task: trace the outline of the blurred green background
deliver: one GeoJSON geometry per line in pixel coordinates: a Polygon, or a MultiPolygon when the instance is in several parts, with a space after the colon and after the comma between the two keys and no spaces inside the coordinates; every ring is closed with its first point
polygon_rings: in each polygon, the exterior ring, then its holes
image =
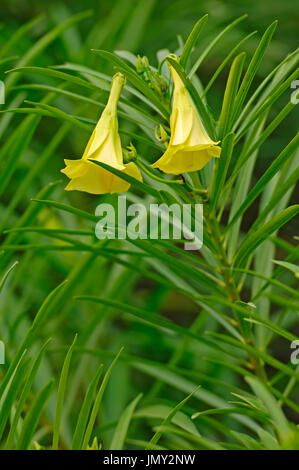
{"type": "MultiPolygon", "coordinates": [[[[270,0],[262,2],[255,0],[238,1],[152,0],[124,0],[112,1],[70,0],[61,2],[56,0],[1,0],[1,17],[0,42],[3,46],[20,26],[41,13],[42,18],[22,40],[16,43],[11,54],[21,57],[47,31],[75,13],[92,8],[93,14],[75,27],[65,31],[30,64],[45,67],[71,62],[91,66],[102,73],[113,74],[113,68],[91,53],[89,49],[127,50],[142,55],[147,55],[153,65],[157,65],[156,51],[167,49],[172,52],[177,50],[181,41],[186,39],[196,21],[205,13],[209,13],[209,20],[199,43],[193,53],[193,61],[197,56],[226,25],[239,16],[248,13],[248,18],[238,24],[216,47],[199,70],[199,79],[205,85],[231,49],[243,38],[255,29],[259,32],[243,44],[241,50],[248,52],[248,63],[264,31],[276,19],[280,19],[277,30],[259,70],[251,91],[283,58],[297,47],[299,11],[297,1],[270,0]]],[[[51,252],[33,257],[31,272],[25,271],[25,281],[17,286],[9,301],[12,317],[7,324],[8,330],[20,317],[23,310],[36,311],[48,292],[64,279],[76,261],[72,254],[61,257],[51,252]]],[[[116,351],[122,344],[132,356],[140,356],[165,363],[174,349],[174,339],[141,323],[112,317],[101,339],[101,345],[103,349],[116,351]]],[[[177,294],[168,295],[163,286],[152,286],[151,282],[142,280],[135,285],[136,278],[132,275],[130,280],[125,278],[118,291],[128,290],[127,302],[134,296],[134,303],[142,305],[145,301],[148,308],[159,309],[179,324],[189,326],[195,317],[196,311],[192,302],[177,294]]],[[[35,179],[30,186],[26,200],[21,200],[10,222],[10,227],[25,210],[31,198],[45,185],[60,178],[60,170],[63,166],[63,158],[76,158],[81,156],[87,139],[86,133],[71,128],[47,166],[35,179]]],[[[12,182],[3,196],[1,211],[11,199],[28,169],[36,160],[61,124],[53,119],[43,118],[33,139],[19,163],[12,182]]],[[[297,131],[297,121],[295,112],[286,119],[264,144],[262,154],[257,161],[255,177],[259,177],[297,131]]],[[[58,345],[70,343],[74,332],[92,323],[94,307],[87,306],[81,307],[75,306],[66,321],[67,313],[56,320],[50,329],[56,333],[55,341],[58,345]]],[[[118,376],[113,378],[109,386],[111,393],[107,395],[105,412],[110,422],[117,417],[132,394],[127,365],[120,365],[118,369],[118,376]],[[121,397],[114,394],[114,379],[123,386],[121,397]]],[[[103,266],[98,260],[80,287],[81,291],[97,291],[97,284],[109,291],[109,282],[119,274],[116,267],[108,263],[103,266]]],[[[230,64],[228,64],[217,79],[207,99],[214,113],[218,118],[230,64]]],[[[92,212],[97,204],[97,198],[81,193],[66,194],[61,187],[59,196],[72,205],[92,212]]],[[[192,370],[200,366],[201,371],[213,377],[222,378],[223,370],[214,365],[200,364],[202,349],[199,355],[187,353],[184,362],[192,370]]],[[[42,214],[49,225],[72,225],[73,219],[67,216],[51,215],[46,211],[42,214]]],[[[72,114],[78,114],[77,106],[65,97],[58,97],[53,104],[72,114]]],[[[148,389],[152,384],[150,377],[139,376],[135,370],[131,379],[136,389],[148,389]]],[[[45,77],[25,74],[19,82],[26,83],[50,83],[45,77]]],[[[291,90],[282,96],[270,113],[270,119],[288,102],[291,90]]],[[[287,240],[291,240],[295,232],[295,221],[291,221],[281,234],[287,240]]],[[[86,117],[97,120],[100,110],[84,107],[81,113],[86,117]]],[[[248,213],[243,229],[248,228],[256,216],[256,205],[248,213]]],[[[212,318],[203,318],[204,328],[213,330],[216,323],[212,318]]],[[[29,99],[37,101],[44,97],[40,91],[32,91],[29,99]]],[[[6,65],[0,68],[0,78],[4,79],[6,69],[13,68],[6,65]]],[[[15,115],[13,123],[22,122],[24,115],[15,115]]],[[[287,360],[288,351],[278,353],[281,360],[287,360]]],[[[1,137],[1,146],[7,138],[7,133],[1,137]]],[[[230,378],[230,371],[225,371],[227,382],[230,378]]],[[[182,395],[174,393],[173,399],[177,400],[182,395]]],[[[221,396],[221,387],[214,386],[221,396]]],[[[293,202],[298,198],[294,192],[293,202]]],[[[103,103],[106,98],[105,92],[102,98],[103,103]]],[[[122,123],[123,129],[128,124],[122,123]]],[[[14,130],[10,127],[8,134],[14,130]]]]}
{"type": "MultiPolygon", "coordinates": [[[[167,49],[172,52],[178,50],[181,40],[185,40],[198,19],[208,12],[209,18],[199,43],[193,53],[192,62],[224,27],[238,17],[247,13],[248,17],[235,26],[210,53],[197,74],[204,86],[229,52],[240,40],[253,31],[258,32],[240,47],[247,52],[247,65],[264,31],[275,19],[279,19],[278,27],[260,67],[252,89],[289,53],[297,47],[298,3],[294,0],[287,1],[279,0],[261,2],[254,0],[240,1],[148,0],[104,0],[98,1],[84,0],[47,0],[39,1],[1,0],[1,18],[0,41],[3,46],[21,25],[41,14],[41,18],[21,40],[14,44],[11,55],[21,58],[29,48],[33,46],[40,37],[52,28],[76,13],[91,9],[93,13],[74,27],[68,29],[29,64],[44,67],[70,62],[87,65],[107,74],[114,74],[113,68],[90,51],[90,49],[127,50],[142,55],[147,55],[153,65],[157,65],[157,51],[167,49]]],[[[86,132],[71,128],[47,166],[32,183],[28,189],[26,199],[21,201],[17,211],[20,215],[38,191],[47,184],[60,178],[66,181],[60,172],[64,158],[77,158],[81,156],[88,138],[86,132]]],[[[43,118],[29,147],[20,161],[11,185],[3,195],[2,205],[10,201],[24,174],[60,128],[60,122],[50,118],[43,118]]],[[[292,139],[298,128],[295,110],[278,128],[263,145],[263,151],[256,164],[255,177],[259,177],[287,143],[292,139]]],[[[220,74],[208,95],[208,101],[216,119],[219,115],[230,63],[220,74]]],[[[66,193],[61,189],[63,198],[74,205],[92,212],[97,204],[98,198],[79,192],[66,193]]],[[[181,302],[175,298],[167,307],[176,321],[182,322],[181,312],[186,313],[189,308],[184,298],[181,302]]],[[[78,114],[78,105],[66,98],[58,96],[53,104],[72,114],[78,114]]],[[[54,270],[45,270],[43,274],[45,283],[50,282],[53,288],[62,273],[57,265],[54,270]]],[[[25,74],[18,81],[22,83],[51,83],[48,78],[41,75],[25,74]]],[[[269,121],[288,102],[292,90],[286,92],[270,111],[269,121]]],[[[95,107],[84,106],[81,114],[96,121],[101,111],[95,107]]],[[[282,232],[285,239],[291,241],[296,230],[295,219],[282,232]]],[[[242,229],[247,230],[256,217],[257,204],[248,213],[242,229]]],[[[30,294],[37,306],[47,291],[47,287],[30,294]]],[[[38,101],[46,94],[33,90],[26,98],[38,101]]],[[[14,66],[1,65],[0,72],[5,79],[5,71],[14,66]]],[[[22,122],[24,115],[14,115],[14,122],[22,122]]],[[[1,139],[3,144],[14,127],[11,127],[1,139]]],[[[131,123],[121,122],[121,128],[132,127],[131,123]]],[[[9,98],[14,99],[16,92],[12,90],[9,98]]],[[[291,203],[299,198],[294,192],[291,203]]],[[[101,101],[105,102],[107,94],[103,93],[101,101]]],[[[194,313],[192,303],[189,312],[194,313]]],[[[127,141],[122,137],[123,147],[127,141]]],[[[52,259],[53,266],[57,263],[52,259]]]]}
{"type": "MultiPolygon", "coordinates": [[[[146,54],[153,60],[155,51],[167,47],[174,50],[177,46],[177,36],[180,35],[185,39],[194,24],[203,14],[208,13],[210,20],[205,30],[204,41],[208,44],[212,34],[214,35],[235,18],[247,13],[249,18],[237,26],[223,44],[219,45],[207,63],[205,72],[213,71],[230,46],[234,45],[243,36],[254,30],[263,32],[274,19],[279,19],[279,26],[259,73],[263,75],[267,71],[281,58],[297,46],[297,31],[299,16],[297,0],[284,1],[280,0],[267,1],[261,2],[257,0],[230,1],[178,0],[148,0],[141,3],[137,0],[119,1],[101,0],[97,1],[89,0],[45,0],[41,1],[1,0],[1,21],[6,25],[5,34],[15,30],[21,24],[41,13],[45,15],[45,22],[53,23],[85,9],[92,9],[94,14],[80,25],[83,38],[88,36],[93,47],[128,49],[135,53],[146,54]],[[143,10],[143,17],[136,28],[134,21],[134,14],[138,16],[143,10]],[[129,29],[130,22],[134,23],[134,28],[129,29]],[[94,37],[89,37],[92,29],[94,37]]],[[[254,38],[245,47],[249,52],[253,51],[258,39],[254,38]]],[[[42,32],[40,24],[35,30],[35,38],[42,32]]],[[[22,44],[19,44],[20,54],[22,51],[22,44]]],[[[5,39],[4,32],[1,39],[5,39]]],[[[74,56],[76,51],[74,46],[74,56]]]]}
{"type": "MultiPolygon", "coordinates": [[[[151,0],[103,0],[99,1],[85,0],[47,0],[39,1],[1,0],[1,17],[0,42],[3,47],[14,32],[22,25],[41,14],[41,18],[21,40],[14,44],[11,55],[21,58],[25,53],[42,35],[74,14],[92,8],[92,14],[74,27],[68,29],[29,64],[44,67],[71,62],[91,66],[102,73],[113,74],[113,68],[90,51],[90,49],[127,50],[142,55],[147,55],[153,65],[157,65],[157,51],[167,49],[172,52],[178,50],[181,40],[185,40],[197,20],[204,14],[209,13],[209,20],[205,26],[205,30],[193,54],[192,63],[211,41],[225,26],[238,17],[247,13],[248,17],[233,28],[208,56],[197,74],[205,86],[219,65],[229,52],[240,40],[253,31],[258,32],[240,47],[247,52],[247,65],[264,31],[275,19],[279,19],[278,27],[260,67],[252,89],[289,53],[297,47],[298,3],[294,0],[277,0],[261,2],[256,0],[237,1],[151,0]]],[[[28,190],[28,199],[22,201],[18,209],[20,213],[26,208],[30,199],[45,185],[60,178],[60,170],[63,166],[63,158],[76,158],[81,156],[87,139],[86,133],[72,128],[63,141],[47,168],[46,172],[40,173],[28,190]]],[[[3,196],[4,204],[9,201],[28,167],[60,127],[60,123],[44,117],[39,125],[34,138],[17,168],[13,182],[3,196]]],[[[257,160],[255,177],[259,177],[297,131],[298,123],[295,110],[278,128],[263,146],[263,154],[257,160]]],[[[230,63],[220,74],[208,95],[208,101],[216,119],[219,115],[230,63]]],[[[97,203],[96,198],[83,193],[74,192],[65,196],[75,205],[86,209],[92,212],[97,203]]],[[[66,98],[58,96],[54,104],[68,112],[76,114],[78,106],[66,98]]],[[[292,90],[286,92],[270,111],[269,121],[288,102],[292,90]]],[[[49,79],[41,75],[25,74],[19,81],[23,83],[49,83],[49,79]]],[[[101,109],[83,107],[82,115],[97,120],[101,109]]],[[[295,221],[291,221],[284,233],[285,238],[290,240],[295,230],[295,221]]],[[[248,212],[244,227],[246,231],[256,216],[254,208],[248,212]]],[[[45,95],[32,90],[27,98],[38,101],[45,95]]],[[[3,64],[0,70],[3,79],[6,71],[15,65],[3,64]]],[[[2,144],[7,138],[13,127],[2,136],[2,144]]],[[[21,122],[24,115],[15,115],[15,122],[21,122]]],[[[9,98],[14,99],[16,92],[12,90],[9,98]]],[[[298,198],[294,192],[291,203],[298,198]]],[[[132,125],[121,122],[123,128],[132,125]]],[[[103,93],[102,102],[108,95],[103,93]]],[[[123,147],[127,143],[123,137],[123,147]]],[[[155,159],[152,154],[148,159],[155,159]]]]}
{"type": "MultiPolygon", "coordinates": [[[[200,41],[193,53],[193,61],[225,26],[242,15],[248,14],[247,18],[235,26],[220,42],[208,56],[198,73],[201,82],[206,85],[219,65],[235,45],[253,31],[258,32],[242,44],[241,49],[247,52],[246,60],[248,64],[264,31],[275,19],[279,20],[278,27],[260,67],[251,90],[285,57],[297,47],[299,11],[297,2],[293,0],[286,2],[282,0],[264,1],[202,1],[186,0],[182,1],[164,0],[122,0],[112,1],[70,0],[66,1],[52,0],[37,1],[1,0],[1,15],[3,26],[0,32],[0,41],[4,44],[18,27],[41,14],[43,19],[37,23],[25,37],[14,46],[13,54],[21,57],[38,38],[52,27],[62,22],[74,14],[92,8],[92,15],[64,33],[30,64],[44,67],[72,62],[90,66],[101,72],[113,74],[113,68],[90,51],[90,49],[127,50],[142,55],[147,55],[153,65],[157,65],[157,51],[167,49],[172,52],[177,51],[182,40],[186,39],[196,21],[207,12],[210,17],[200,41]]],[[[284,121],[263,146],[263,157],[258,159],[255,170],[257,178],[263,173],[270,163],[297,131],[298,126],[296,117],[299,113],[296,109],[289,118],[284,121]]],[[[230,64],[228,63],[217,79],[208,95],[208,103],[216,119],[219,115],[220,109],[230,64]]],[[[83,151],[82,140],[86,143],[86,135],[77,130],[63,141],[62,152],[64,157],[79,157],[83,151]]],[[[45,120],[39,127],[36,135],[35,144],[40,140],[41,144],[52,136],[57,124],[52,120],[45,120]]],[[[270,111],[269,119],[273,118],[288,101],[292,91],[290,88],[270,111]]],[[[62,156],[58,156],[49,169],[49,175],[55,180],[61,167],[62,156]]],[[[70,113],[74,106],[63,98],[58,98],[56,102],[70,113]]],[[[94,108],[90,110],[85,108],[84,115],[97,121],[99,114],[94,108]]],[[[43,76],[29,76],[28,82],[50,83],[43,76]]],[[[248,228],[254,220],[256,214],[253,210],[248,215],[244,228],[248,228]]],[[[86,195],[72,194],[70,199],[83,201],[91,199],[86,195]]],[[[38,93],[30,95],[39,100],[42,95],[38,93]]],[[[294,203],[298,195],[295,191],[291,202],[294,203]]],[[[289,226],[293,232],[294,222],[290,222],[289,226]]],[[[1,68],[3,79],[6,66],[1,68]]],[[[130,142],[123,139],[124,146],[130,142]]],[[[35,187],[32,194],[37,192],[35,187]]],[[[122,125],[127,128],[128,123],[122,125]]]]}

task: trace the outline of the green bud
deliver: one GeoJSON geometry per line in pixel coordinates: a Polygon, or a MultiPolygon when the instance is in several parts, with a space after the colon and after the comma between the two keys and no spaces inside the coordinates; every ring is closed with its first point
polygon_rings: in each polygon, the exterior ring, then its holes
{"type": "Polygon", "coordinates": [[[137,151],[134,145],[133,145],[131,141],[130,144],[125,148],[127,149],[123,149],[123,154],[126,160],[129,161],[133,161],[133,162],[137,160],[137,151]]]}
{"type": "Polygon", "coordinates": [[[160,123],[159,128],[157,126],[155,129],[155,136],[157,140],[163,143],[168,142],[169,138],[169,137],[163,126],[160,123]]]}

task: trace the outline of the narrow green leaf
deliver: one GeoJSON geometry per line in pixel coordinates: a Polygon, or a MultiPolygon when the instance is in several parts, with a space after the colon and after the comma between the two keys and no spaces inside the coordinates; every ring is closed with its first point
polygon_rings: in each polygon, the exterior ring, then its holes
{"type": "Polygon", "coordinates": [[[247,121],[248,116],[251,116],[270,96],[281,84],[292,70],[297,64],[299,60],[299,49],[297,49],[292,53],[290,54],[273,69],[266,77],[257,88],[248,101],[244,107],[238,118],[236,122],[236,127],[242,122],[247,121]],[[257,99],[259,95],[261,95],[258,101],[251,111],[250,110],[253,104],[257,99]]]}
{"type": "Polygon", "coordinates": [[[276,208],[276,206],[280,206],[284,196],[294,187],[298,180],[299,176],[299,166],[290,175],[284,183],[275,185],[275,189],[272,196],[269,201],[261,211],[259,215],[251,227],[249,232],[253,232],[259,226],[262,221],[267,220],[267,216],[272,212],[272,210],[276,208]]]}
{"type": "Polygon", "coordinates": [[[244,77],[237,96],[234,108],[234,120],[238,117],[243,104],[247,94],[261,62],[277,26],[278,21],[274,21],[268,28],[265,32],[254,54],[244,77]]]}
{"type": "Polygon", "coordinates": [[[274,217],[268,222],[246,237],[240,247],[237,253],[234,260],[234,264],[236,267],[240,266],[245,259],[265,240],[268,239],[271,234],[280,228],[284,225],[290,220],[298,214],[299,210],[299,205],[293,205],[284,210],[280,213],[274,217]]]}
{"type": "MultiPolygon", "coordinates": [[[[96,92],[99,88],[94,85],[88,81],[71,74],[59,71],[52,68],[48,68],[33,66],[24,66],[20,67],[17,67],[6,72],[9,73],[32,72],[34,75],[39,74],[52,78],[57,78],[57,79],[66,81],[82,87],[87,88],[96,92]]],[[[111,90],[108,82],[104,89],[106,91],[111,90]]]]}
{"type": "Polygon", "coordinates": [[[21,431],[20,437],[17,443],[17,449],[26,450],[32,445],[31,441],[41,416],[42,411],[46,404],[53,390],[54,380],[51,380],[36,396],[33,401],[30,408],[25,417],[21,431]]]}
{"type": "MultiPolygon", "coordinates": [[[[50,44],[61,34],[67,29],[71,27],[75,24],[91,16],[92,12],[91,9],[87,11],[83,11],[69,18],[65,21],[61,23],[48,32],[37,41],[34,44],[21,58],[18,63],[18,67],[22,67],[34,60],[35,56],[36,57],[50,44]]],[[[6,93],[10,87],[14,85],[18,79],[18,75],[9,77],[6,83],[6,93]]]]}
{"type": "Polygon", "coordinates": [[[56,107],[52,106],[42,103],[37,103],[27,100],[25,100],[25,102],[43,110],[45,110],[49,116],[53,116],[53,117],[67,121],[84,130],[88,132],[90,131],[90,125],[84,123],[65,112],[61,110],[56,107]]]}
{"type": "Polygon", "coordinates": [[[13,359],[5,376],[0,386],[0,398],[3,393],[8,382],[12,376],[18,363],[24,352],[24,350],[30,347],[35,337],[38,330],[44,323],[47,318],[48,314],[48,310],[56,295],[64,288],[67,281],[64,281],[50,293],[42,304],[35,317],[31,326],[27,332],[13,359]]]}
{"type": "Polygon", "coordinates": [[[12,443],[15,438],[16,432],[20,417],[29,394],[42,360],[45,352],[51,340],[50,338],[46,343],[42,346],[33,362],[32,366],[27,378],[15,411],[6,443],[6,449],[9,450],[12,448],[12,443]]]}
{"type": "MultiPolygon", "coordinates": [[[[167,426],[164,425],[159,427],[160,432],[181,437],[188,442],[194,442],[196,446],[195,448],[199,450],[203,449],[204,450],[225,450],[225,447],[214,441],[210,439],[200,436],[196,436],[192,434],[186,432],[169,425],[167,426]]],[[[190,443],[188,449],[189,451],[190,443]]]]}
{"type": "Polygon", "coordinates": [[[7,384],[1,397],[0,406],[0,439],[1,439],[5,429],[6,424],[10,414],[15,400],[22,387],[23,381],[28,369],[29,363],[29,359],[25,359],[26,354],[27,350],[24,350],[17,363],[16,362],[16,367],[7,384]]]}
{"type": "MultiPolygon", "coordinates": [[[[25,226],[32,223],[37,216],[41,209],[41,205],[30,204],[25,211],[18,220],[15,225],[16,228],[25,226]]],[[[57,182],[55,183],[51,183],[38,192],[37,198],[49,197],[56,188],[58,184],[57,182]]],[[[19,234],[17,233],[12,233],[8,235],[3,243],[2,242],[2,247],[13,242],[18,238],[19,234]]],[[[0,260],[0,266],[6,263],[7,257],[3,256],[0,260]]]]}
{"type": "Polygon", "coordinates": [[[38,199],[32,199],[33,202],[36,202],[42,204],[48,205],[67,212],[71,213],[88,220],[94,221],[94,222],[98,220],[98,219],[99,218],[94,215],[87,212],[62,203],[50,200],[38,199]]]}
{"type": "Polygon", "coordinates": [[[39,175],[57,148],[70,130],[72,128],[68,123],[60,127],[60,128],[53,138],[48,144],[35,163],[26,174],[23,179],[18,186],[11,199],[6,209],[3,214],[2,222],[2,226],[5,226],[11,215],[16,207],[25,196],[36,176],[39,175]]]}
{"type": "Polygon", "coordinates": [[[237,347],[246,351],[256,357],[262,360],[273,367],[282,372],[288,376],[295,377],[297,380],[299,377],[299,373],[295,371],[286,365],[276,359],[270,355],[249,345],[249,344],[242,343],[226,335],[211,332],[210,335],[214,338],[237,347]]]}
{"type": "Polygon", "coordinates": [[[219,161],[213,163],[216,165],[216,170],[215,168],[216,174],[215,181],[210,190],[211,194],[211,207],[212,209],[216,207],[218,201],[221,196],[226,177],[228,170],[234,147],[234,133],[230,133],[226,135],[223,141],[221,155],[219,161]]]}
{"type": "Polygon", "coordinates": [[[232,431],[233,438],[234,436],[236,440],[244,445],[246,449],[251,450],[264,450],[264,447],[255,439],[250,436],[240,432],[232,431]]]}
{"type": "Polygon", "coordinates": [[[240,22],[247,18],[248,14],[245,14],[235,20],[223,29],[210,43],[205,49],[204,51],[197,60],[193,66],[189,74],[189,77],[192,78],[206,57],[208,55],[218,42],[220,42],[224,35],[240,22]]]}
{"type": "Polygon", "coordinates": [[[124,348],[121,348],[113,361],[107,371],[104,377],[96,398],[94,405],[92,409],[89,421],[85,432],[84,437],[82,448],[84,450],[87,448],[92,432],[97,417],[104,393],[110,377],[112,371],[120,355],[124,348]]]}
{"type": "MultiPolygon", "coordinates": [[[[282,84],[278,83],[273,89],[269,95],[264,99],[262,103],[258,104],[246,117],[248,119],[244,119],[236,135],[236,140],[239,141],[256,121],[259,117],[263,116],[265,112],[269,110],[271,106],[275,103],[286,90],[289,89],[292,82],[298,78],[299,70],[296,69],[293,74],[288,77],[282,84]]],[[[238,127],[238,119],[234,125],[233,130],[235,131],[238,127]]]]}
{"type": "MultiPolygon", "coordinates": [[[[158,418],[164,420],[168,416],[172,409],[169,405],[158,404],[157,405],[153,405],[140,409],[134,413],[134,418],[150,418],[148,419],[158,418]]],[[[196,427],[192,421],[189,416],[180,411],[179,410],[173,418],[172,417],[171,423],[175,425],[192,434],[200,435],[196,427]]]]}
{"type": "Polygon", "coordinates": [[[299,276],[299,267],[296,265],[295,264],[284,261],[278,260],[273,260],[274,263],[279,265],[293,272],[298,279],[299,276]]]}
{"type": "Polygon", "coordinates": [[[278,404],[268,389],[258,378],[250,377],[245,377],[246,380],[259,398],[261,399],[265,406],[268,410],[272,418],[278,435],[282,443],[283,442],[288,439],[290,432],[290,427],[287,420],[278,404]]]}
{"type": "Polygon", "coordinates": [[[169,111],[167,106],[163,103],[162,103],[157,94],[148,87],[145,83],[139,76],[132,67],[128,66],[126,62],[114,54],[107,51],[101,50],[92,49],[92,51],[116,65],[117,69],[123,73],[131,83],[153,103],[163,116],[167,119],[169,115],[169,111]]]}
{"type": "Polygon", "coordinates": [[[18,28],[11,36],[2,46],[0,52],[0,57],[6,56],[11,49],[21,40],[21,38],[31,30],[31,28],[41,21],[44,17],[42,14],[35,17],[29,21],[18,28]]]}
{"type": "Polygon", "coordinates": [[[64,399],[69,368],[71,359],[75,344],[77,340],[77,334],[76,334],[72,344],[69,349],[66,356],[62,369],[59,381],[57,396],[56,403],[56,409],[54,426],[53,435],[52,449],[57,451],[58,446],[60,430],[64,399]]]}
{"type": "Polygon", "coordinates": [[[121,416],[119,420],[110,444],[110,450],[122,450],[126,437],[131,420],[136,407],[142,396],[140,393],[128,406],[124,411],[121,416]]]}
{"type": "Polygon", "coordinates": [[[279,170],[294,153],[297,149],[299,144],[299,134],[297,134],[292,140],[282,151],[279,155],[272,163],[258,181],[234,215],[226,227],[226,232],[231,229],[232,226],[236,221],[247,209],[258,196],[267,184],[279,170]]]}
{"type": "Polygon", "coordinates": [[[230,52],[222,62],[215,72],[210,80],[204,90],[203,95],[206,95],[221,72],[224,68],[225,66],[234,55],[243,43],[249,39],[254,35],[258,32],[257,31],[253,31],[253,32],[249,34],[238,43],[230,52]]]}
{"type": "Polygon", "coordinates": [[[213,349],[215,346],[202,336],[200,336],[187,329],[180,326],[170,321],[165,319],[161,316],[149,311],[135,307],[110,299],[106,299],[98,297],[88,296],[80,296],[75,298],[78,300],[83,300],[100,303],[104,305],[110,306],[121,310],[131,314],[154,325],[159,328],[163,327],[194,339],[205,344],[211,346],[213,349]]]}
{"type": "Polygon", "coordinates": [[[186,41],[180,57],[180,62],[183,68],[186,69],[188,64],[189,59],[193,48],[195,45],[204,26],[208,18],[208,13],[201,18],[197,22],[194,26],[191,32],[186,41]]]}
{"type": "Polygon", "coordinates": [[[258,150],[261,146],[279,125],[295,107],[296,105],[291,102],[287,104],[275,118],[255,140],[256,141],[252,142],[248,149],[245,148],[237,162],[231,177],[232,181],[236,175],[252,154],[256,150],[258,150]]]}
{"type": "Polygon", "coordinates": [[[85,431],[92,403],[96,388],[98,384],[101,373],[102,373],[103,365],[101,363],[93,379],[89,385],[80,411],[72,441],[72,450],[79,450],[81,449],[85,431]]]}
{"type": "Polygon", "coordinates": [[[200,387],[201,386],[198,386],[184,399],[173,408],[162,422],[158,429],[153,436],[149,442],[146,448],[146,450],[151,450],[153,445],[156,446],[161,437],[163,433],[162,428],[170,423],[177,412],[181,410],[181,409],[200,387]]]}
{"type": "Polygon", "coordinates": [[[146,194],[149,194],[158,199],[160,199],[161,198],[158,191],[157,191],[152,187],[147,184],[142,182],[127,174],[105,163],[97,161],[97,160],[90,159],[88,160],[96,164],[115,175],[131,184],[132,186],[146,194]]]}
{"type": "Polygon", "coordinates": [[[274,436],[267,431],[262,429],[261,428],[258,432],[258,434],[263,444],[266,448],[268,450],[280,450],[280,448],[279,444],[274,436]]]}
{"type": "Polygon", "coordinates": [[[17,264],[18,266],[18,261],[17,261],[12,264],[12,265],[6,272],[2,278],[0,282],[0,292],[1,292],[10,273],[15,267],[17,264]]]}
{"type": "Polygon", "coordinates": [[[242,71],[246,54],[241,52],[234,60],[231,67],[227,81],[222,106],[219,122],[219,139],[221,139],[231,130],[232,122],[232,116],[235,99],[237,94],[242,71]]]}

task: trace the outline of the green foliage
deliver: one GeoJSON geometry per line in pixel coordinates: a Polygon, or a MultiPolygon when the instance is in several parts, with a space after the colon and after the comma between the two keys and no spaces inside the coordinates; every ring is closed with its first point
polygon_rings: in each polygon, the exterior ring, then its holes
{"type": "MultiPolygon", "coordinates": [[[[119,0],[106,14],[106,21],[93,19],[89,10],[72,15],[62,3],[47,26],[40,16],[19,27],[10,37],[0,51],[0,67],[5,70],[6,102],[0,113],[0,163],[1,225],[0,276],[0,339],[5,343],[6,363],[0,366],[0,448],[5,449],[294,449],[299,449],[298,413],[299,369],[289,361],[298,328],[298,250],[294,236],[298,205],[294,204],[295,186],[298,179],[298,135],[294,136],[292,124],[297,106],[290,102],[291,83],[298,78],[298,49],[269,61],[271,41],[278,22],[274,21],[263,34],[239,29],[248,21],[241,11],[222,25],[204,15],[195,23],[189,36],[165,42],[165,49],[156,51],[155,37],[149,47],[144,33],[157,23],[155,1],[136,0],[132,6],[119,0]],[[144,179],[142,183],[101,162],[93,162],[132,183],[127,199],[148,205],[153,202],[204,203],[204,246],[199,252],[184,251],[182,244],[160,240],[96,240],[94,233],[97,217],[93,214],[99,201],[116,204],[115,195],[96,196],[64,192],[65,182],[59,172],[65,158],[81,156],[88,138],[106,102],[114,70],[121,71],[128,79],[119,103],[120,134],[124,148],[133,142],[144,179]],[[166,59],[170,51],[180,56],[180,60],[167,59],[183,80],[211,137],[221,141],[222,155],[195,174],[185,175],[184,182],[151,169],[149,165],[161,155],[165,146],[155,138],[160,124],[168,133],[172,91],[166,59]],[[138,67],[138,50],[143,51],[143,39],[151,64],[143,74],[138,67]],[[221,43],[223,49],[216,64],[208,59],[221,43]],[[34,42],[29,34],[39,25],[39,36],[34,42]],[[244,46],[256,36],[255,51],[244,46]]],[[[163,46],[163,21],[159,28],[159,48],[163,46]]],[[[167,2],[168,17],[172,6],[167,2]]]]}

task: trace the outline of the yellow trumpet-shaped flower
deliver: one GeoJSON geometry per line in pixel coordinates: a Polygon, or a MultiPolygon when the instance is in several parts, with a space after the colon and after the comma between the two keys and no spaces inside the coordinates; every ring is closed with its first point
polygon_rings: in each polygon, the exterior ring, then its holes
{"type": "Polygon", "coordinates": [[[139,170],[133,162],[126,164],[123,163],[123,156],[120,138],[118,131],[117,108],[119,97],[126,79],[122,74],[118,73],[113,78],[111,89],[108,102],[90,138],[85,150],[82,158],[78,160],[65,160],[66,167],[60,171],[68,176],[71,180],[65,188],[67,190],[77,190],[95,194],[113,193],[126,191],[131,187],[129,183],[119,177],[104,169],[89,160],[92,159],[109,165],[139,180],[143,180],[139,170]]]}
{"type": "Polygon", "coordinates": [[[171,65],[170,68],[174,83],[174,91],[172,111],[170,119],[170,123],[171,137],[167,149],[160,159],[155,162],[151,167],[158,168],[166,173],[175,174],[180,174],[186,172],[190,172],[202,169],[209,161],[213,157],[220,157],[221,149],[217,144],[220,142],[214,142],[208,135],[202,123],[199,115],[191,97],[180,77],[174,68],[171,65]]]}

